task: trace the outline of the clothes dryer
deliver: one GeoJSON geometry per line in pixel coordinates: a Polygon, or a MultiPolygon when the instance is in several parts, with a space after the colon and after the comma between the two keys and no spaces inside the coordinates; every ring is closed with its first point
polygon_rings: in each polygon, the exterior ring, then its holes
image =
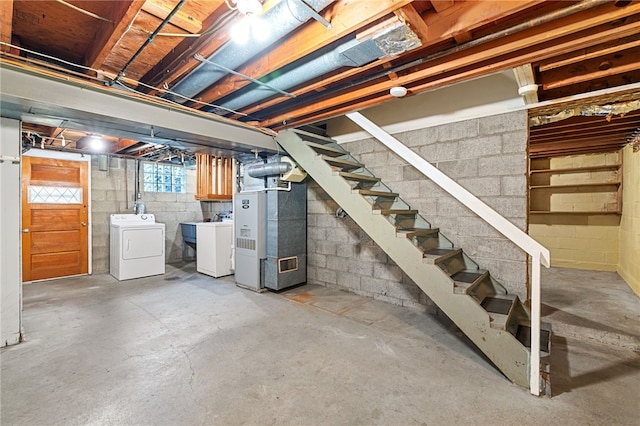
{"type": "Polygon", "coordinates": [[[165,274],[165,224],[156,222],[154,214],[112,214],[110,218],[110,274],[119,280],[125,280],[161,274],[165,274]]]}

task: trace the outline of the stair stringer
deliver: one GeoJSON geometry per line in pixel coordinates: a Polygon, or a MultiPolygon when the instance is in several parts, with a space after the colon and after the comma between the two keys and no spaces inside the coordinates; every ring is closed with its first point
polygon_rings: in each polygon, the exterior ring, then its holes
{"type": "Polygon", "coordinates": [[[280,132],[276,139],[288,153],[349,215],[422,290],[509,379],[520,386],[529,387],[529,362],[530,352],[509,332],[491,327],[491,319],[489,315],[474,298],[468,295],[454,293],[454,282],[441,268],[425,259],[421,251],[406,238],[397,238],[395,227],[382,215],[373,213],[370,203],[362,196],[352,189],[351,185],[336,172],[292,130],[285,130],[280,132]]]}

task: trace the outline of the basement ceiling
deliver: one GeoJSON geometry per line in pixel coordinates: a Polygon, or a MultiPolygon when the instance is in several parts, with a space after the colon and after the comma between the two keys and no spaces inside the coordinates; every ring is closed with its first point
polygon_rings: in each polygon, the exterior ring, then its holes
{"type": "MultiPolygon", "coordinates": [[[[157,104],[179,106],[210,117],[222,117],[272,131],[316,123],[349,112],[391,101],[390,88],[403,85],[409,96],[504,70],[514,69],[525,100],[529,103],[550,103],[578,95],[607,93],[606,102],[618,102],[616,89],[630,87],[625,99],[640,97],[640,1],[464,1],[442,0],[420,1],[398,0],[262,0],[262,11],[248,17],[238,10],[240,0],[194,0],[48,1],[6,0],[0,1],[2,62],[62,75],[67,79],[145,98],[157,104]],[[247,37],[243,45],[237,34],[247,37]]],[[[547,135],[535,143],[537,156],[583,152],[580,144],[593,136],[591,128],[582,121],[597,122],[611,135],[615,134],[617,147],[640,127],[640,116],[633,112],[621,120],[604,120],[600,117],[576,118],[543,125],[531,132],[547,135]],[[553,141],[543,129],[548,126],[550,133],[559,132],[553,141]]],[[[88,135],[70,128],[24,124],[26,129],[48,138],[52,145],[61,145],[61,133],[74,144],[88,135]]],[[[154,148],[135,139],[115,138],[111,153],[145,153],[154,148]]],[[[591,151],[601,149],[592,144],[591,151]]]]}

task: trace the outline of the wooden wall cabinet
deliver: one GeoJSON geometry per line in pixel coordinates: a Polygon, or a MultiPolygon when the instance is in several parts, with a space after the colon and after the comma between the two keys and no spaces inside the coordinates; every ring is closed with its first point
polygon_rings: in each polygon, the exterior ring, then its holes
{"type": "Polygon", "coordinates": [[[232,200],[235,178],[233,172],[234,159],[229,157],[219,157],[206,154],[202,154],[196,153],[196,188],[195,199],[203,201],[228,201],[232,200]]]}
{"type": "Polygon", "coordinates": [[[529,184],[530,214],[586,214],[590,215],[609,214],[615,214],[620,215],[622,211],[622,175],[621,152],[587,156],[560,157],[552,158],[538,158],[530,160],[529,184]]]}

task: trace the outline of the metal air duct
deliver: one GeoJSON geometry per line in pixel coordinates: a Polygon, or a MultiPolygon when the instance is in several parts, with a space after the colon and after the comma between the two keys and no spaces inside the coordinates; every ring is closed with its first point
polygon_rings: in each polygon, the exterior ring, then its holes
{"type": "Polygon", "coordinates": [[[275,176],[280,175],[286,173],[290,171],[292,167],[290,163],[284,162],[272,162],[263,164],[253,165],[247,168],[247,173],[252,177],[256,178],[270,176],[275,176]]]}
{"type": "MultiPolygon", "coordinates": [[[[313,11],[303,5],[305,4],[316,11],[320,11],[330,4],[333,0],[306,0],[302,3],[298,1],[282,0],[260,17],[270,24],[271,35],[264,41],[253,41],[246,46],[240,47],[235,45],[231,40],[206,59],[210,62],[221,65],[229,69],[236,69],[244,63],[277,40],[294,30],[313,17],[313,11]]],[[[173,86],[172,91],[190,98],[197,94],[225,76],[227,72],[211,64],[203,62],[195,69],[177,84],[173,86]]],[[[185,103],[186,99],[168,93],[164,98],[180,103],[185,103]]]]}
{"type": "Polygon", "coordinates": [[[218,103],[221,108],[206,108],[210,112],[214,112],[220,115],[226,114],[230,110],[238,110],[267,98],[274,94],[273,88],[281,90],[289,89],[342,67],[358,67],[384,57],[398,55],[422,45],[419,38],[405,23],[399,21],[393,25],[373,34],[370,38],[362,40],[352,39],[325,53],[267,81],[268,86],[258,86],[251,90],[225,101],[218,103]]]}

